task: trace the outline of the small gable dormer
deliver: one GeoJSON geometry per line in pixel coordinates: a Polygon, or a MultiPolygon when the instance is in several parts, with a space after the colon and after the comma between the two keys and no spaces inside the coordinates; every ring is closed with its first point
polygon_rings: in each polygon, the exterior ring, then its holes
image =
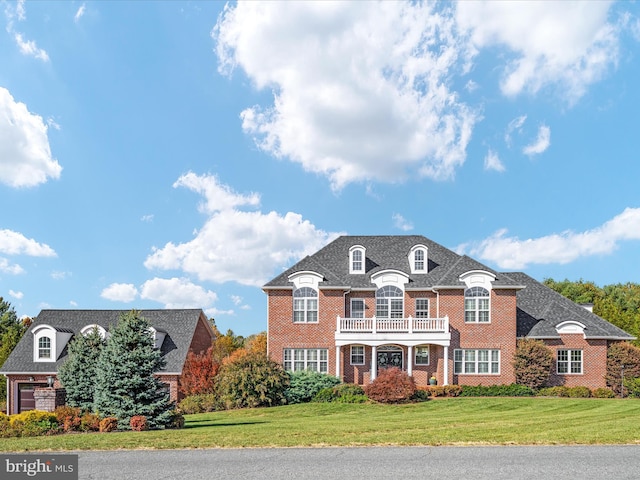
{"type": "Polygon", "coordinates": [[[412,274],[421,273],[428,273],[428,250],[426,246],[421,244],[418,244],[411,248],[409,255],[409,261],[411,272],[412,274]]]}
{"type": "Polygon", "coordinates": [[[364,247],[360,245],[353,245],[349,250],[349,274],[365,274],[365,259],[366,251],[364,247]]]}
{"type": "Polygon", "coordinates": [[[33,358],[34,362],[56,362],[66,345],[73,335],[73,332],[67,329],[56,328],[45,324],[36,326],[32,331],[33,337],[33,358]]]}
{"type": "Polygon", "coordinates": [[[152,325],[150,328],[149,326],[149,331],[151,335],[154,340],[154,348],[159,349],[160,349],[162,345],[167,334],[167,332],[161,329],[154,328],[152,325]]]}

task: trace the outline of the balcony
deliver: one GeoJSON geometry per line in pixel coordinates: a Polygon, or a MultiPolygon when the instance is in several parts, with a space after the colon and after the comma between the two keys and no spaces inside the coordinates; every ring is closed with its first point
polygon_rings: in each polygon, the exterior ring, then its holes
{"type": "Polygon", "coordinates": [[[417,345],[425,343],[431,343],[448,346],[450,341],[449,321],[448,317],[438,318],[378,318],[374,317],[368,318],[342,318],[338,315],[337,320],[335,336],[337,346],[356,342],[373,345],[394,342],[406,345],[417,345]]]}

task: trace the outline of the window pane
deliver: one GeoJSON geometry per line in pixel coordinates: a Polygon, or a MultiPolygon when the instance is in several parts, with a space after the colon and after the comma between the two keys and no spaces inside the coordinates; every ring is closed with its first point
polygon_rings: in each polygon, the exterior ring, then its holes
{"type": "Polygon", "coordinates": [[[358,299],[352,299],[351,304],[351,318],[364,318],[364,300],[358,299]]]}
{"type": "Polygon", "coordinates": [[[418,365],[428,365],[429,363],[429,347],[416,347],[416,352],[415,363],[418,365]]]}

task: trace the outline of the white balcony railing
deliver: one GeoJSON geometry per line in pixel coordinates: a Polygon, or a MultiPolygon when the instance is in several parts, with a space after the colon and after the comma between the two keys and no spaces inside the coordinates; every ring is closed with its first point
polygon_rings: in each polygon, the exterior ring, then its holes
{"type": "Polygon", "coordinates": [[[385,333],[389,332],[400,333],[445,333],[449,332],[449,320],[447,316],[440,318],[412,318],[411,316],[407,318],[342,318],[338,315],[337,320],[337,333],[385,333]]]}

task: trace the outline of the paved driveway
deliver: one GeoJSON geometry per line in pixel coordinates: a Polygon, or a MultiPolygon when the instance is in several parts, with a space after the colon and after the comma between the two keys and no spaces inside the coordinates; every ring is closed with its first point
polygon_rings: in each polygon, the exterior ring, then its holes
{"type": "Polygon", "coordinates": [[[228,449],[148,451],[80,452],[79,463],[80,479],[113,480],[179,479],[194,480],[227,479],[346,479],[435,479],[476,480],[561,478],[566,479],[640,479],[640,446],[545,446],[541,447],[403,447],[228,449]]]}

